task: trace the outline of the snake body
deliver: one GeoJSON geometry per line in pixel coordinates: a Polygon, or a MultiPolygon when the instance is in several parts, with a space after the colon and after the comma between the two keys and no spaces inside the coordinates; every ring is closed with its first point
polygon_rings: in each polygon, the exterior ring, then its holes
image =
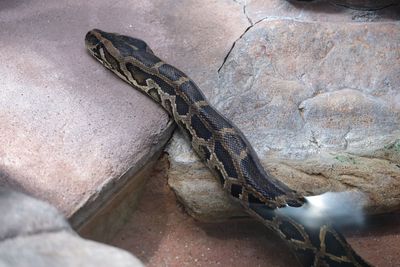
{"type": "Polygon", "coordinates": [[[192,80],[181,71],[158,58],[144,41],[127,36],[95,29],[87,33],[85,43],[90,53],[106,67],[135,88],[151,97],[164,108],[188,137],[194,150],[219,180],[222,186],[229,194],[233,198],[240,202],[246,211],[253,217],[259,220],[285,240],[293,251],[302,266],[370,266],[354,252],[342,235],[326,222],[322,222],[317,228],[301,223],[293,217],[276,212],[277,208],[302,206],[306,201],[301,194],[293,190],[272,176],[261,166],[260,161],[253,149],[243,134],[236,126],[211,106],[204,95],[192,80]]]}

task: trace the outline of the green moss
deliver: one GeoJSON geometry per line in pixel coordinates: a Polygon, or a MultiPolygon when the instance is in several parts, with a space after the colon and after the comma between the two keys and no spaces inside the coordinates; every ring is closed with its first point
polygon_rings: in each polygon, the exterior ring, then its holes
{"type": "Polygon", "coordinates": [[[336,160],[342,163],[346,163],[357,164],[357,163],[354,157],[349,156],[345,155],[338,155],[334,157],[336,160]]]}

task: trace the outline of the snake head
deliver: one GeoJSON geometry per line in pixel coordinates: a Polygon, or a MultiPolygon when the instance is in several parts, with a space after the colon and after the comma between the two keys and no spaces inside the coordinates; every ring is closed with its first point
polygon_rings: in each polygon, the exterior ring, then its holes
{"type": "Polygon", "coordinates": [[[141,52],[150,54],[154,54],[153,53],[149,46],[142,40],[135,38],[115,33],[110,33],[97,29],[93,29],[86,34],[85,39],[85,45],[91,54],[108,68],[112,70],[118,69],[118,62],[121,62],[125,58],[130,56],[136,52],[141,52]]]}

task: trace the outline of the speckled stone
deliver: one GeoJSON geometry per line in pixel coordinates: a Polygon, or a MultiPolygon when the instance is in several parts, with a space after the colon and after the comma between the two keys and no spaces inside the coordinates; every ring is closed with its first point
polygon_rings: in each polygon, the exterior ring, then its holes
{"type": "MultiPolygon", "coordinates": [[[[308,195],[314,195],[329,191],[358,190],[366,194],[366,201],[357,203],[371,213],[380,213],[395,210],[400,207],[400,106],[400,67],[400,25],[396,23],[330,23],[302,22],[290,20],[266,20],[255,25],[236,43],[220,72],[219,86],[211,93],[210,101],[242,130],[258,153],[266,169],[290,186],[308,195]]],[[[198,165],[198,159],[188,153],[187,141],[176,144],[172,143],[168,150],[171,157],[170,184],[190,210],[200,219],[215,219],[215,214],[233,216],[239,211],[225,213],[227,204],[209,202],[208,199],[218,199],[214,196],[223,194],[216,181],[203,165],[198,165]],[[191,190],[195,185],[205,193],[199,199],[191,190]],[[191,166],[191,172],[185,171],[191,166]]]]}

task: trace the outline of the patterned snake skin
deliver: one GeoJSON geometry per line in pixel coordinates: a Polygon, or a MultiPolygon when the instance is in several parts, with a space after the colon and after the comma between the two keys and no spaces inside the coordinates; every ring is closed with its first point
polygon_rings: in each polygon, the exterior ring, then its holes
{"type": "Polygon", "coordinates": [[[154,99],[157,103],[161,104],[178,125],[188,136],[195,151],[219,180],[221,184],[231,197],[239,201],[249,214],[277,233],[289,246],[302,266],[370,266],[352,250],[342,235],[326,222],[319,222],[317,227],[302,223],[292,216],[283,214],[276,211],[288,209],[283,207],[300,207],[306,202],[305,198],[297,192],[291,189],[264,170],[255,152],[241,131],[211,106],[203,94],[191,79],[181,71],[159,59],[144,41],[131,37],[94,29],[87,33],[85,40],[86,46],[90,53],[106,67],[132,86],[154,99]]]}

